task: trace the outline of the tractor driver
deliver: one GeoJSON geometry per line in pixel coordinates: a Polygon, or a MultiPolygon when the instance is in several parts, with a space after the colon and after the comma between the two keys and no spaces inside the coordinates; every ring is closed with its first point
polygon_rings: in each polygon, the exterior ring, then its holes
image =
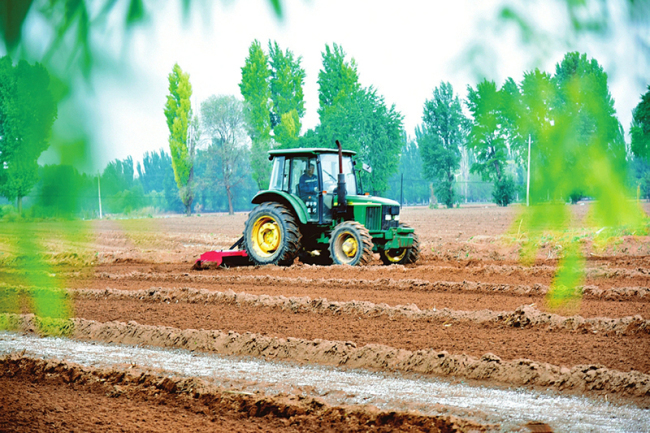
{"type": "Polygon", "coordinates": [[[309,163],[308,167],[300,178],[299,181],[299,194],[301,198],[305,201],[317,193],[318,189],[318,179],[314,172],[315,168],[313,163],[309,163]]]}

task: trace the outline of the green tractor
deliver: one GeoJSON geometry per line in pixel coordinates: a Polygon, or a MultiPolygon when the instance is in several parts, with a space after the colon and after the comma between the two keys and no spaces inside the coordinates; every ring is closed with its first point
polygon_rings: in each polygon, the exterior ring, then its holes
{"type": "Polygon", "coordinates": [[[379,253],[384,264],[406,264],[415,263],[420,255],[418,238],[413,229],[399,222],[400,204],[392,200],[363,194],[355,172],[354,151],[343,151],[337,139],[337,149],[310,148],[275,150],[269,152],[273,165],[269,189],[258,192],[251,202],[258,205],[249,213],[243,236],[243,247],[252,263],[256,265],[290,265],[297,256],[306,264],[329,264],[366,265],[373,259],[373,252],[379,253]]]}

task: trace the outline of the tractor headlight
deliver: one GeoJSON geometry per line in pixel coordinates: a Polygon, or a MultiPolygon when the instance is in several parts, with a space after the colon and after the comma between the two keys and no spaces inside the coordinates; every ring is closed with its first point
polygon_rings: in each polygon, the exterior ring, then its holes
{"type": "Polygon", "coordinates": [[[399,215],[393,215],[393,220],[398,221],[399,221],[400,218],[399,215]]]}
{"type": "Polygon", "coordinates": [[[387,214],[386,216],[385,214],[385,219],[386,221],[390,221],[391,219],[391,215],[387,214]]]}

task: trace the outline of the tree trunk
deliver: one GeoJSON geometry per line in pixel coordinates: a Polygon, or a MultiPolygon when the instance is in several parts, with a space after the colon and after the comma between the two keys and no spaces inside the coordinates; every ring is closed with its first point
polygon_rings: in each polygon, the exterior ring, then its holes
{"type": "Polygon", "coordinates": [[[228,201],[229,211],[229,215],[234,215],[233,205],[232,200],[232,196],[231,187],[227,185],[226,190],[228,201]]]}
{"type": "Polygon", "coordinates": [[[453,198],[448,206],[448,208],[453,208],[453,201],[454,203],[453,196],[453,183],[454,177],[453,173],[449,172],[448,174],[449,188],[449,197],[453,198]]]}
{"type": "Polygon", "coordinates": [[[192,208],[193,198],[194,198],[192,190],[193,176],[193,162],[189,172],[187,186],[186,185],[187,191],[187,195],[186,214],[187,216],[191,216],[192,212],[192,208]]]}
{"type": "Polygon", "coordinates": [[[17,210],[18,214],[22,216],[22,198],[23,197],[19,196],[17,198],[17,210]]]}

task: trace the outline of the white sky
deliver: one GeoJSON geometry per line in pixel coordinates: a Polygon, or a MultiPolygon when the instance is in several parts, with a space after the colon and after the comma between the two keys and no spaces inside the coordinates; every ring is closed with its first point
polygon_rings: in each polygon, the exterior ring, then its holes
{"type": "MultiPolygon", "coordinates": [[[[150,22],[134,30],[128,42],[120,39],[118,28],[101,36],[108,50],[131,67],[98,74],[94,82],[93,96],[87,102],[89,123],[101,150],[96,157],[101,169],[110,160],[132,156],[135,161],[141,160],[144,153],[168,147],[168,131],[163,112],[168,86],[167,76],[176,62],[189,74],[194,92],[192,103],[195,108],[210,95],[233,94],[241,98],[238,85],[241,79],[241,70],[252,41],[257,38],[266,49],[269,39],[301,56],[306,75],[304,88],[306,108],[302,132],[317,125],[318,92],[317,79],[325,44],[338,43],[357,64],[362,86],[372,86],[403,114],[406,132],[410,135],[421,120],[423,103],[441,81],[449,81],[461,97],[465,98],[467,84],[476,85],[475,66],[479,67],[500,85],[508,75],[520,82],[524,71],[536,66],[551,73],[567,50],[566,45],[552,44],[541,60],[521,45],[514,29],[510,28],[506,34],[499,34],[494,17],[503,2],[499,0],[416,1],[374,0],[287,0],[283,1],[284,19],[280,21],[271,10],[268,0],[213,1],[213,8],[204,8],[196,2],[189,23],[183,23],[179,1],[145,2],[153,16],[150,22]],[[488,41],[493,51],[474,64],[464,60],[464,53],[477,41],[488,41]]],[[[627,132],[631,119],[631,110],[638,102],[648,83],[641,83],[632,62],[637,60],[631,36],[622,30],[603,40],[591,39],[570,47],[596,58],[610,76],[610,90],[615,100],[619,118],[627,132]]],[[[535,10],[541,23],[551,28],[562,14],[553,9],[559,3],[548,1],[535,10]]]]}

